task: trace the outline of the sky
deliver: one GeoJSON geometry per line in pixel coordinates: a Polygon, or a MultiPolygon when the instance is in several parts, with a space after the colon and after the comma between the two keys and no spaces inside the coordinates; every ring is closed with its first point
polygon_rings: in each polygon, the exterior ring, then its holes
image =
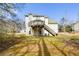
{"type": "Polygon", "coordinates": [[[71,23],[72,22],[76,22],[79,18],[79,4],[77,3],[30,3],[22,4],[24,3],[20,3],[16,4],[17,9],[16,7],[17,11],[17,13],[19,18],[24,21],[25,17],[25,15],[27,15],[29,13],[38,14],[47,16],[53,20],[58,21],[56,22],[60,22],[61,18],[65,17],[67,20],[68,21],[71,23]]]}

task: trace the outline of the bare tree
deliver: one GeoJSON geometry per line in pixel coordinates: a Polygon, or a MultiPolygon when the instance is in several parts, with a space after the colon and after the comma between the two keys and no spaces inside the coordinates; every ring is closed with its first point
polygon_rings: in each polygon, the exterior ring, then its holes
{"type": "Polygon", "coordinates": [[[66,19],[64,17],[60,20],[62,21],[60,22],[62,27],[62,31],[65,32],[66,32],[66,19]]]}
{"type": "MultiPolygon", "coordinates": [[[[19,27],[20,29],[20,24],[18,20],[17,22],[18,18],[16,12],[16,7],[15,9],[16,5],[17,4],[4,3],[0,3],[0,24],[4,24],[3,25],[1,25],[0,29],[5,30],[5,28],[7,33],[7,30],[11,29],[12,31],[10,32],[15,32],[19,27]],[[8,19],[9,20],[6,20],[4,19],[8,19]],[[2,21],[3,19],[3,23],[2,21]],[[8,17],[9,17],[10,18],[8,18],[8,17]],[[11,19],[12,19],[12,20],[11,21],[11,19]],[[4,22],[5,22],[6,23],[4,23],[4,22]],[[17,28],[17,29],[16,30],[16,28],[17,28]]],[[[4,32],[4,31],[3,30],[3,32],[4,32]]]]}
{"type": "Polygon", "coordinates": [[[14,4],[6,3],[0,3],[0,12],[1,12],[0,16],[6,17],[6,16],[10,15],[13,16],[11,17],[16,16],[15,11],[14,4]]]}

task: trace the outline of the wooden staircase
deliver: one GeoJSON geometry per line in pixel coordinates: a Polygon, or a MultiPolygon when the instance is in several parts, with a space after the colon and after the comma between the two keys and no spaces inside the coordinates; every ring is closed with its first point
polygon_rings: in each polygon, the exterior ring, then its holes
{"type": "Polygon", "coordinates": [[[44,25],[44,29],[48,31],[48,32],[54,36],[58,34],[50,28],[50,27],[45,24],[44,25]]]}

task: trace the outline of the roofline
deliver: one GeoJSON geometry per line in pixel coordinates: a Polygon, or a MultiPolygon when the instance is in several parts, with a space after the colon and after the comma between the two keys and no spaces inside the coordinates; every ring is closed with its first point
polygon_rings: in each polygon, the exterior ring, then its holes
{"type": "Polygon", "coordinates": [[[59,24],[57,23],[47,23],[50,24],[59,24]]]}
{"type": "Polygon", "coordinates": [[[39,15],[30,13],[29,14],[24,16],[29,17],[27,16],[32,15],[34,17],[43,17],[48,18],[48,16],[39,15]]]}
{"type": "Polygon", "coordinates": [[[77,24],[79,21],[76,21],[76,22],[71,25],[73,25],[77,24]]]}

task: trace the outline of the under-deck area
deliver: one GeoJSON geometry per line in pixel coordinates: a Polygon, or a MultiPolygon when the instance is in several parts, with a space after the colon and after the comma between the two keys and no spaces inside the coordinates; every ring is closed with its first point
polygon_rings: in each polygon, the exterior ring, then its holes
{"type": "Polygon", "coordinates": [[[32,20],[34,21],[30,21],[28,25],[32,28],[33,35],[38,36],[40,36],[44,35],[44,29],[54,36],[54,35],[58,34],[54,32],[51,28],[46,25],[44,21],[40,20],[32,20]]]}

